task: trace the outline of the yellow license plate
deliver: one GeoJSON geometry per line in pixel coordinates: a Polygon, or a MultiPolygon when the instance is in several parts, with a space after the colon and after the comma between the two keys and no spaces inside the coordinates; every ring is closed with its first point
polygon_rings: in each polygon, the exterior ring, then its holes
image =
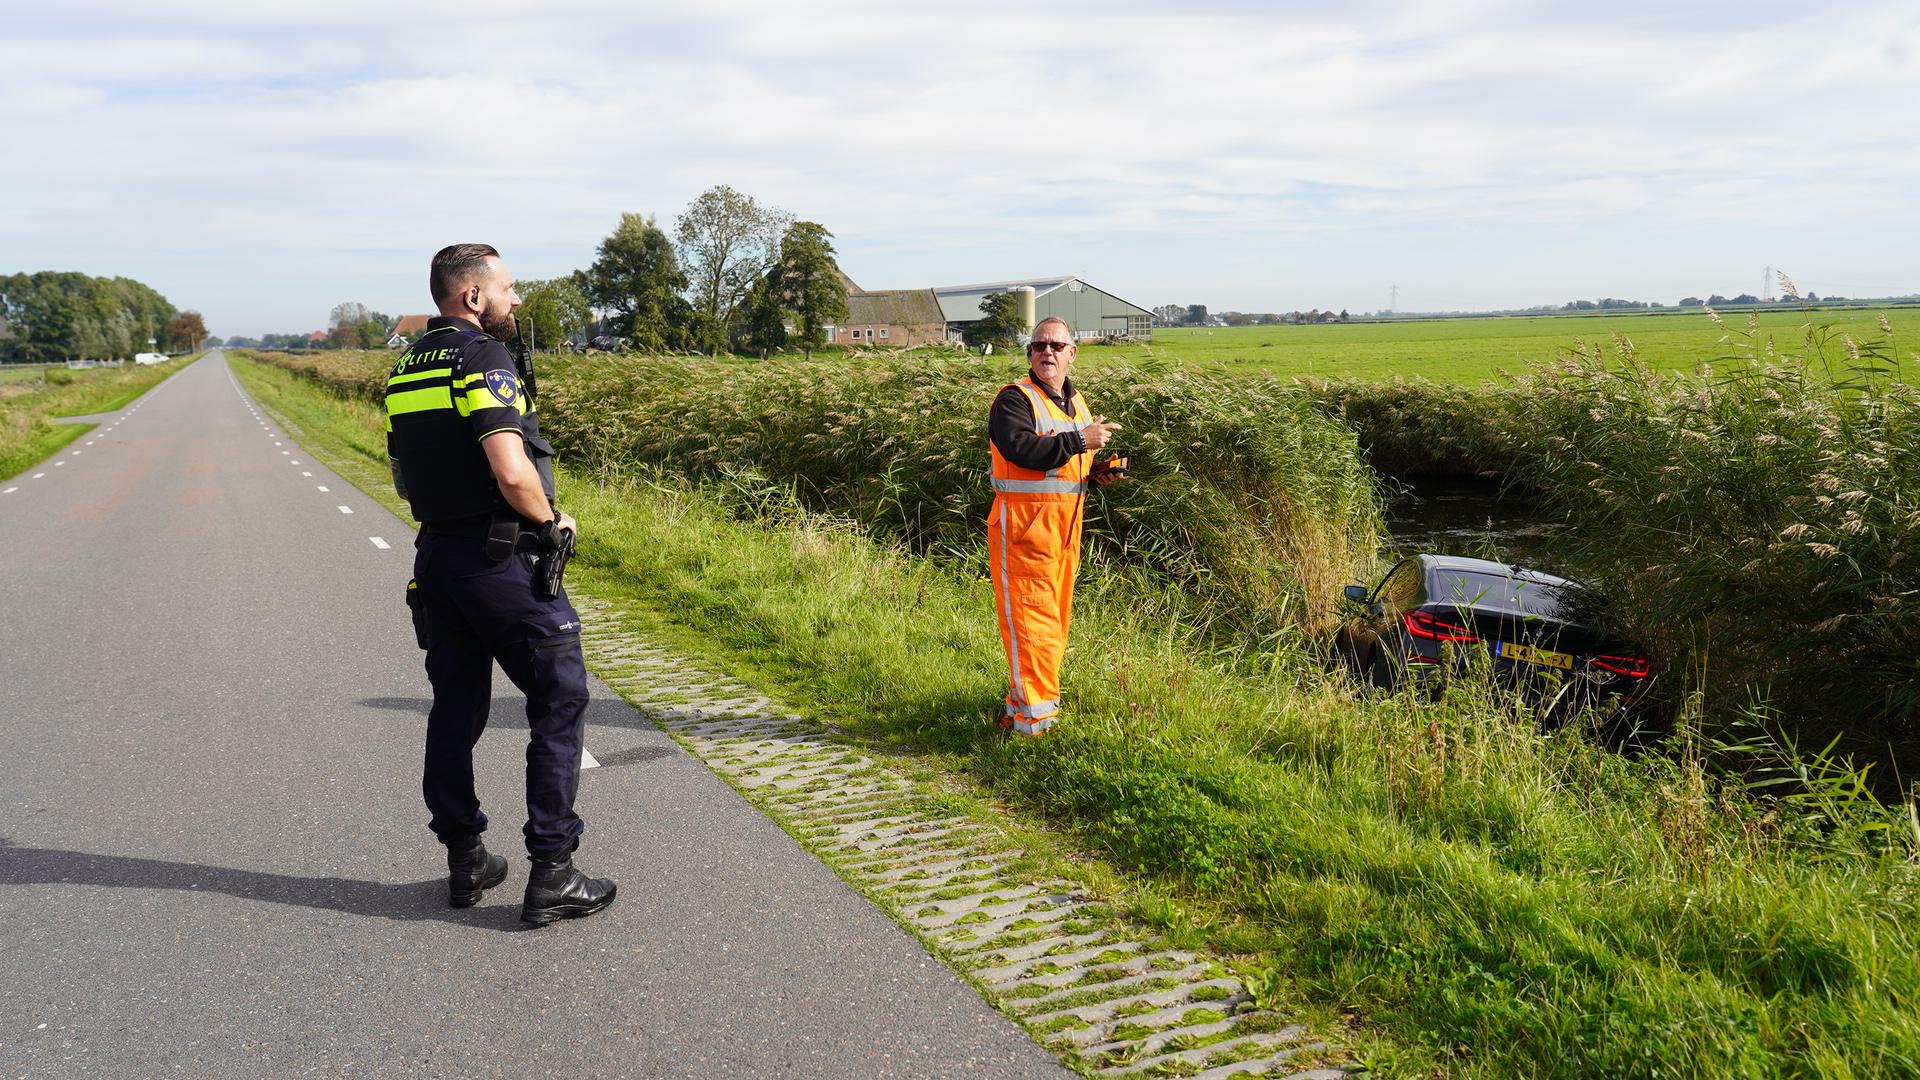
{"type": "Polygon", "coordinates": [[[1502,658],[1564,670],[1570,670],[1572,661],[1571,654],[1538,648],[1516,643],[1501,642],[1499,654],[1502,658]]]}

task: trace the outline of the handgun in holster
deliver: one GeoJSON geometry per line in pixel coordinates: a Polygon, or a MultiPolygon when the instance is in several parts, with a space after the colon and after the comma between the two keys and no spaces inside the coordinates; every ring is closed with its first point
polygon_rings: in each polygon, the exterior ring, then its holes
{"type": "Polygon", "coordinates": [[[575,552],[575,539],[573,530],[556,526],[542,532],[538,552],[535,579],[536,594],[539,599],[551,601],[559,597],[566,565],[575,552]]]}
{"type": "Polygon", "coordinates": [[[431,643],[426,608],[417,580],[410,579],[406,587],[406,602],[409,609],[418,647],[424,650],[429,648],[431,643]]]}

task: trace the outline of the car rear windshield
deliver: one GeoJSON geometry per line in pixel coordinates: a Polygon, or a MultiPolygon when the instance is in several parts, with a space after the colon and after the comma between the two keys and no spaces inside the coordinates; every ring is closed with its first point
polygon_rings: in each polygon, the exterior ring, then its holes
{"type": "Polygon", "coordinates": [[[1514,610],[1541,617],[1568,617],[1571,598],[1563,587],[1502,576],[1467,571],[1441,570],[1435,573],[1429,602],[1458,604],[1514,610]]]}

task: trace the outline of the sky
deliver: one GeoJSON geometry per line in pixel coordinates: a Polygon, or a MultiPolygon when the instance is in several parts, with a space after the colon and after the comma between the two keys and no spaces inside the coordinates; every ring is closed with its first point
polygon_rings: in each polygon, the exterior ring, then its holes
{"type": "Polygon", "coordinates": [[[1380,310],[1423,311],[1507,309],[1607,296],[1670,303],[1685,295],[1759,293],[1769,265],[1822,295],[1881,296],[1920,292],[1920,8],[1910,3],[1595,4],[1294,2],[959,4],[720,0],[697,7],[601,0],[261,4],[256,0],[172,0],[165,4],[71,1],[10,12],[0,51],[0,273],[57,269],[139,278],[225,336],[317,330],[342,300],[391,314],[427,311],[427,261],[445,243],[489,241],[522,280],[585,268],[624,211],[653,215],[665,228],[702,191],[721,183],[832,231],[842,268],[865,288],[905,288],[1071,274],[1142,306],[1202,303],[1217,311],[1380,310]]]}

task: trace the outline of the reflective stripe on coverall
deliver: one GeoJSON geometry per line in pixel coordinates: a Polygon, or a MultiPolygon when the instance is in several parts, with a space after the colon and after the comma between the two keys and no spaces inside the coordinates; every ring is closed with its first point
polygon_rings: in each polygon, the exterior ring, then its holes
{"type": "MultiPolygon", "coordinates": [[[[1021,735],[1039,735],[1049,729],[1058,710],[1060,666],[1067,642],[1073,586],[1080,558],[1082,509],[1093,457],[1091,450],[1074,456],[1058,468],[1044,472],[1022,468],[1007,460],[990,441],[994,500],[988,524],[990,565],[1001,636],[1008,658],[1011,679],[1002,723],[1021,735]]],[[[1028,380],[1012,384],[1027,396],[1032,406],[1036,433],[1045,438],[1085,428],[1093,420],[1083,397],[1075,392],[1070,416],[1028,380]]]]}

